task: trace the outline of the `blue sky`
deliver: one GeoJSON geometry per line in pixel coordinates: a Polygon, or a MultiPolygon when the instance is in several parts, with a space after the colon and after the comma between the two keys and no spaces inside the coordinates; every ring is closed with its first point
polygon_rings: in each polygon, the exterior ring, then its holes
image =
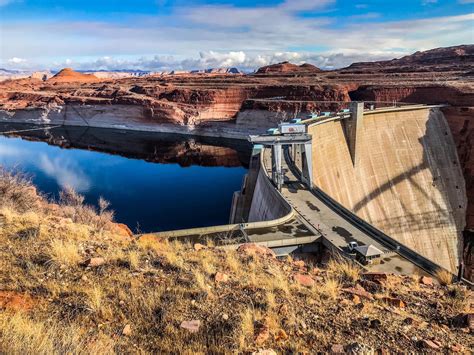
{"type": "Polygon", "coordinates": [[[193,69],[221,66],[236,66],[247,70],[284,59],[299,63],[307,61],[325,68],[339,67],[361,60],[387,59],[435,47],[474,43],[474,0],[282,0],[230,1],[206,0],[179,1],[159,0],[61,0],[0,0],[0,65],[9,68],[46,68],[57,69],[64,66],[72,66],[81,69],[141,69],[148,70],[193,69]]]}

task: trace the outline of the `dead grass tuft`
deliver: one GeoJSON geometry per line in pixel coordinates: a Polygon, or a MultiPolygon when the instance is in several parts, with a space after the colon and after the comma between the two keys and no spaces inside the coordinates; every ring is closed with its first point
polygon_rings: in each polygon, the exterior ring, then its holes
{"type": "Polygon", "coordinates": [[[328,262],[327,267],[328,271],[340,280],[340,281],[345,282],[354,283],[359,280],[361,271],[359,267],[353,263],[351,261],[339,258],[338,260],[332,259],[328,262]]]}
{"type": "Polygon", "coordinates": [[[81,261],[81,257],[77,246],[75,242],[71,241],[64,241],[60,239],[53,239],[50,244],[50,262],[58,266],[70,266],[68,267],[76,266],[81,261]]]}
{"type": "Polygon", "coordinates": [[[453,274],[452,274],[448,271],[443,269],[439,269],[436,273],[436,277],[440,283],[440,284],[444,286],[452,284],[453,280],[453,274]]]}
{"type": "Polygon", "coordinates": [[[316,291],[322,298],[334,301],[335,300],[336,300],[339,294],[341,289],[341,285],[339,280],[334,278],[329,278],[324,281],[322,285],[321,285],[316,288],[316,291]]]}
{"type": "Polygon", "coordinates": [[[449,285],[448,288],[448,295],[447,300],[450,307],[456,312],[465,312],[470,309],[469,300],[469,291],[463,287],[459,285],[449,285]]]}
{"type": "Polygon", "coordinates": [[[9,207],[16,211],[23,213],[29,211],[38,210],[43,199],[37,192],[36,188],[33,185],[30,178],[19,172],[14,172],[6,170],[0,167],[0,206],[5,207],[9,207]]]}
{"type": "Polygon", "coordinates": [[[84,224],[92,226],[100,232],[107,228],[113,221],[114,213],[115,212],[108,210],[110,205],[108,201],[104,200],[101,196],[98,201],[99,207],[98,211],[92,206],[84,204],[84,196],[79,194],[71,188],[68,187],[61,191],[59,202],[62,207],[62,211],[65,217],[71,218],[74,223],[84,224]]]}
{"type": "Polygon", "coordinates": [[[66,325],[51,321],[41,321],[30,318],[27,314],[21,313],[12,314],[6,313],[0,313],[0,348],[3,352],[11,354],[55,354],[59,353],[82,354],[87,354],[112,353],[115,345],[115,341],[103,334],[97,332],[87,333],[75,325],[66,325]]]}

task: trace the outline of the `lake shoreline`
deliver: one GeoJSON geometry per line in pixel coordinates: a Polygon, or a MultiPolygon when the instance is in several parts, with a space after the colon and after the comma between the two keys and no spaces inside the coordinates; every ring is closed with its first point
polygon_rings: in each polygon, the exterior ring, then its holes
{"type": "Polygon", "coordinates": [[[182,125],[170,122],[160,122],[149,119],[144,116],[142,107],[131,105],[67,105],[45,109],[36,108],[32,109],[0,110],[0,123],[21,123],[39,125],[57,125],[75,127],[107,128],[143,132],[167,133],[200,137],[208,137],[247,140],[249,135],[265,133],[267,127],[245,125],[237,123],[233,120],[225,121],[209,121],[196,125],[182,125]]]}

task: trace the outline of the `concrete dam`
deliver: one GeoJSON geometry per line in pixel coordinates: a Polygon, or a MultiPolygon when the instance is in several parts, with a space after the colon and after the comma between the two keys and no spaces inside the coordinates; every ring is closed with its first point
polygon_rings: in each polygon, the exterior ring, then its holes
{"type": "Polygon", "coordinates": [[[356,160],[352,159],[344,121],[334,121],[308,126],[308,133],[312,135],[313,143],[312,150],[314,184],[355,214],[401,243],[439,265],[455,273],[461,261],[462,249],[462,232],[465,226],[467,200],[464,180],[452,135],[442,112],[437,108],[420,107],[407,110],[379,110],[364,112],[363,119],[357,126],[357,134],[354,144],[356,160]]]}

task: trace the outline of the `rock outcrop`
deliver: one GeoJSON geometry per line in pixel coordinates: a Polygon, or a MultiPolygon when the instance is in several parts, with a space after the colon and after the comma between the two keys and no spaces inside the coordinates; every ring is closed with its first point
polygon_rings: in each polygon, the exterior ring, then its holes
{"type": "Polygon", "coordinates": [[[257,70],[255,74],[283,74],[287,73],[292,74],[298,74],[300,73],[305,74],[318,73],[322,70],[313,65],[308,63],[305,63],[299,66],[286,61],[287,62],[283,62],[262,67],[257,70]]]}
{"type": "Polygon", "coordinates": [[[52,77],[53,78],[48,79],[48,82],[53,84],[60,83],[91,83],[96,82],[100,80],[99,78],[92,74],[84,74],[77,72],[70,68],[65,68],[52,77]]]}

